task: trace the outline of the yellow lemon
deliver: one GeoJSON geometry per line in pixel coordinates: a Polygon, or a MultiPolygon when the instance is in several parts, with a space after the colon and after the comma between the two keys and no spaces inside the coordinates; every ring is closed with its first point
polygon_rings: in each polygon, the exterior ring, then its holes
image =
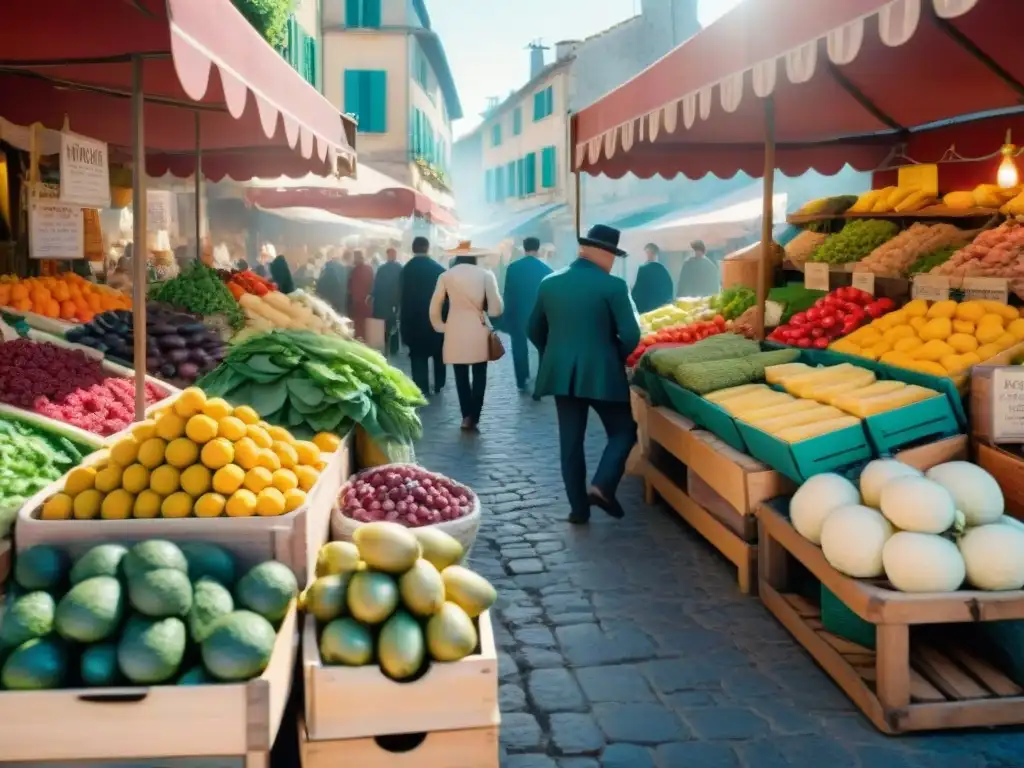
{"type": "Polygon", "coordinates": [[[121,487],[122,468],[115,464],[109,464],[97,473],[95,480],[95,488],[102,493],[109,493],[121,487]]]}
{"type": "Polygon", "coordinates": [[[216,470],[231,463],[234,459],[234,447],[231,442],[223,438],[215,438],[203,446],[201,453],[201,460],[204,465],[210,469],[216,470]]]}
{"type": "Polygon", "coordinates": [[[137,423],[131,428],[131,433],[140,444],[148,440],[157,436],[155,422],[152,418],[147,420],[137,423]]]}
{"type": "Polygon", "coordinates": [[[186,437],[181,437],[171,441],[168,445],[165,452],[165,458],[167,463],[179,469],[183,469],[192,465],[196,462],[199,456],[199,448],[193,441],[186,437]]]}
{"type": "Polygon", "coordinates": [[[312,489],[319,477],[319,473],[312,467],[303,465],[296,468],[295,471],[299,486],[302,490],[307,492],[312,489]]]}
{"type": "Polygon", "coordinates": [[[246,425],[238,418],[231,416],[227,416],[218,420],[218,435],[227,439],[233,442],[239,441],[246,436],[246,425]]]}
{"type": "Polygon", "coordinates": [[[276,470],[272,474],[272,485],[283,493],[298,487],[298,480],[294,472],[289,469],[284,468],[276,470]]]}
{"type": "Polygon", "coordinates": [[[277,440],[273,443],[272,450],[280,461],[280,467],[289,468],[296,466],[298,462],[298,455],[297,451],[292,445],[287,442],[277,440]]]}
{"type": "Polygon", "coordinates": [[[226,505],[226,514],[231,517],[246,517],[253,516],[255,512],[257,499],[255,494],[248,490],[244,489],[240,489],[230,496],[226,505]]]}
{"type": "Polygon", "coordinates": [[[180,473],[178,469],[169,465],[163,465],[152,471],[150,478],[150,488],[162,497],[166,497],[176,492],[180,489],[180,473]]]}
{"type": "Polygon", "coordinates": [[[218,493],[205,493],[195,502],[195,513],[197,517],[217,517],[223,514],[227,501],[224,496],[218,493]]]}
{"type": "Polygon", "coordinates": [[[84,491],[95,488],[95,480],[97,472],[95,468],[91,466],[79,466],[70,471],[65,482],[64,491],[71,496],[75,496],[84,491]]]}
{"type": "Polygon", "coordinates": [[[268,449],[272,447],[273,442],[268,433],[261,427],[257,425],[247,425],[247,433],[248,437],[253,440],[257,447],[263,449],[268,449]]]}
{"type": "Polygon", "coordinates": [[[233,411],[232,407],[227,401],[222,398],[211,398],[206,401],[202,408],[202,413],[218,421],[231,415],[233,411]]]}
{"type": "Polygon", "coordinates": [[[46,500],[41,511],[41,519],[46,520],[66,520],[71,519],[73,512],[73,501],[71,497],[65,493],[57,493],[46,500]]]}
{"type": "Polygon", "coordinates": [[[298,463],[305,465],[311,465],[320,460],[320,450],[313,442],[307,441],[297,441],[295,445],[298,463]]]}
{"type": "Polygon", "coordinates": [[[256,513],[260,516],[277,516],[283,514],[286,508],[286,504],[285,499],[281,491],[273,487],[267,487],[260,491],[257,496],[256,507],[256,513]]]}
{"type": "Polygon", "coordinates": [[[189,418],[185,428],[185,432],[188,438],[198,444],[204,444],[218,436],[218,422],[208,415],[198,414],[189,418]]]}
{"type": "Polygon", "coordinates": [[[187,419],[196,414],[201,413],[203,408],[206,403],[206,396],[202,389],[195,387],[187,387],[181,394],[173,404],[173,410],[181,417],[187,419]]]}
{"type": "Polygon", "coordinates": [[[247,425],[255,425],[260,421],[259,416],[253,408],[244,405],[235,408],[232,415],[240,420],[247,425]]]}
{"type": "Polygon", "coordinates": [[[245,477],[245,471],[239,466],[235,464],[229,464],[215,471],[212,480],[212,484],[214,491],[225,496],[229,496],[239,489],[244,481],[245,477]]]}
{"type": "Polygon", "coordinates": [[[175,439],[184,435],[185,426],[186,422],[184,418],[173,411],[169,411],[156,420],[156,430],[158,437],[168,441],[175,439]]]}
{"type": "Polygon", "coordinates": [[[212,474],[210,470],[201,464],[196,464],[186,469],[182,472],[180,480],[181,484],[181,488],[193,498],[197,498],[210,490],[212,474]]]}
{"type": "Polygon", "coordinates": [[[294,437],[288,430],[283,427],[277,426],[271,426],[265,431],[267,431],[272,440],[276,442],[278,441],[290,444],[294,442],[294,437]]]}
{"type": "Polygon", "coordinates": [[[140,444],[137,438],[132,434],[117,441],[110,449],[110,457],[113,462],[123,467],[127,467],[133,464],[137,458],[140,444]]]}
{"type": "Polygon", "coordinates": [[[138,459],[139,463],[148,468],[153,469],[161,465],[164,461],[165,450],[167,443],[161,438],[155,437],[147,440],[142,443],[139,450],[138,459]]]}
{"type": "Polygon", "coordinates": [[[103,500],[101,508],[101,515],[102,519],[111,520],[125,520],[131,517],[135,501],[134,496],[123,489],[117,489],[108,494],[103,500]]]}
{"type": "Polygon", "coordinates": [[[952,325],[954,333],[967,334],[973,336],[976,331],[976,326],[973,321],[957,319],[953,321],[952,325]]]}
{"type": "Polygon", "coordinates": [[[243,483],[245,488],[252,492],[257,493],[271,484],[273,478],[271,470],[258,466],[247,472],[243,483]]]}
{"type": "Polygon", "coordinates": [[[140,519],[149,519],[156,518],[159,514],[163,499],[159,494],[152,490],[147,490],[142,491],[135,499],[134,505],[133,516],[140,519]]]}
{"type": "Polygon", "coordinates": [[[244,470],[250,470],[258,465],[259,451],[260,450],[250,438],[246,437],[235,443],[235,462],[244,470]]]}
{"type": "Polygon", "coordinates": [[[73,504],[73,511],[75,519],[94,519],[99,515],[103,497],[100,492],[93,488],[82,491],[75,496],[73,504]]]}
{"type": "Polygon", "coordinates": [[[285,512],[289,513],[301,507],[306,502],[306,492],[300,489],[295,488],[284,492],[283,494],[285,502],[285,512]]]}
{"type": "Polygon", "coordinates": [[[180,491],[170,495],[164,499],[161,505],[161,516],[167,518],[183,518],[191,515],[193,504],[192,498],[186,492],[180,491]]]}
{"type": "Polygon", "coordinates": [[[929,308],[928,301],[921,299],[915,299],[905,305],[902,311],[911,317],[924,317],[927,313],[929,308]]]}
{"type": "Polygon", "coordinates": [[[341,440],[338,435],[327,432],[321,432],[314,436],[312,442],[323,452],[328,453],[332,453],[336,451],[340,448],[341,440]]]}
{"type": "Polygon", "coordinates": [[[281,468],[282,463],[277,454],[269,449],[259,450],[257,458],[257,466],[266,468],[272,472],[281,468]]]}
{"type": "Polygon", "coordinates": [[[1018,340],[1024,340],[1024,319],[1019,318],[1010,322],[1006,329],[1010,333],[1018,340]]]}
{"type": "Polygon", "coordinates": [[[150,471],[141,464],[135,463],[125,469],[122,474],[121,481],[122,487],[130,493],[136,494],[141,492],[149,487],[150,475],[150,471]]]}

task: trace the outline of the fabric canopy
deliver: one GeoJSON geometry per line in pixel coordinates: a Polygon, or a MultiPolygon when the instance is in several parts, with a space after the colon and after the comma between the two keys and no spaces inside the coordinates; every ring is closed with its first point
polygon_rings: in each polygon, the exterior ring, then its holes
{"type": "Polygon", "coordinates": [[[812,169],[831,175],[847,163],[859,170],[872,170],[912,131],[961,116],[1023,106],[1024,58],[1020,54],[1019,34],[1024,27],[1024,1],[1009,0],[747,0],[633,79],[574,116],[574,169],[618,178],[626,174],[700,177],[708,173],[729,178],[739,170],[758,178],[764,170],[765,98],[773,97],[777,168],[791,177],[812,169]]]}
{"type": "Polygon", "coordinates": [[[329,224],[347,227],[355,233],[367,236],[394,239],[401,239],[402,231],[385,223],[359,220],[340,216],[318,208],[294,207],[269,210],[260,208],[264,213],[282,218],[297,223],[320,224],[329,224]]]}
{"type": "Polygon", "coordinates": [[[549,203],[520,211],[505,219],[495,223],[491,223],[476,227],[464,226],[461,235],[471,239],[475,244],[487,247],[494,247],[500,244],[503,240],[520,235],[529,237],[535,233],[525,230],[529,227],[538,225],[543,220],[557,211],[569,209],[564,203],[549,203]]]}
{"type": "Polygon", "coordinates": [[[68,0],[5,0],[0,35],[0,99],[5,117],[22,125],[37,122],[59,129],[67,116],[73,131],[110,143],[113,155],[132,146],[131,96],[134,57],[142,57],[147,171],[153,176],[194,173],[197,119],[204,176],[215,179],[350,172],[354,168],[353,125],[280,56],[227,0],[68,0]]]}

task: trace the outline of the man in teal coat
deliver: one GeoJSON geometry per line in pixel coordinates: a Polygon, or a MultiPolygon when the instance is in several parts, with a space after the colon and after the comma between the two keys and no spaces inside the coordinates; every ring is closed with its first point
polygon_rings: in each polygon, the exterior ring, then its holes
{"type": "Polygon", "coordinates": [[[507,269],[504,291],[504,309],[503,318],[504,328],[510,335],[513,361],[517,386],[520,391],[525,391],[530,376],[529,363],[528,332],[529,321],[536,302],[542,280],[552,273],[552,269],[539,258],[540,240],[534,237],[528,237],[523,241],[524,256],[510,264],[507,269]]]}
{"type": "Polygon", "coordinates": [[[558,418],[562,474],[570,506],[569,523],[582,524],[589,522],[591,506],[597,506],[616,519],[625,515],[615,495],[636,438],[636,426],[631,413],[625,361],[639,343],[641,335],[637,313],[624,280],[610,275],[616,257],[626,256],[618,246],[620,231],[598,224],[580,239],[579,257],[568,267],[544,279],[529,324],[529,337],[542,354],[534,395],[554,395],[558,418]],[[592,482],[588,490],[584,445],[589,410],[594,409],[606,430],[608,442],[592,482]]]}

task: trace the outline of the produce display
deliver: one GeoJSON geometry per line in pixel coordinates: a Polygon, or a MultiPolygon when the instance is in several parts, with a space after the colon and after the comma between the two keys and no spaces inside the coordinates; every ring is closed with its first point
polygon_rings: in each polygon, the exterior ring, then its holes
{"type": "Polygon", "coordinates": [[[845,264],[859,261],[895,236],[899,230],[898,226],[893,222],[877,219],[861,219],[847,222],[841,231],[830,236],[810,257],[811,262],[834,264],[845,264]]]}
{"type": "Polygon", "coordinates": [[[1017,188],[1004,189],[994,184],[980,184],[972,190],[950,192],[944,196],[943,203],[948,207],[955,210],[967,210],[975,208],[997,209],[1013,200],[1021,190],[1017,188]]]}
{"type": "Polygon", "coordinates": [[[858,201],[857,195],[841,195],[821,198],[807,202],[795,213],[798,215],[838,215],[845,212],[858,201]]]}
{"type": "Polygon", "coordinates": [[[415,409],[427,402],[419,389],[405,374],[389,365],[383,355],[355,341],[303,331],[275,331],[250,338],[232,347],[223,364],[197,382],[209,395],[240,404],[249,404],[266,422],[289,428],[296,436],[309,437],[321,431],[344,436],[356,422],[380,445],[392,442],[408,445],[420,436],[422,426],[415,409]]]}
{"type": "Polygon", "coordinates": [[[326,323],[316,315],[312,308],[277,290],[261,297],[254,294],[244,294],[238,299],[246,317],[246,327],[233,339],[236,343],[263,332],[279,329],[308,330],[317,333],[323,333],[330,330],[326,323]]]}
{"type": "Polygon", "coordinates": [[[1024,322],[1017,309],[998,302],[975,300],[957,303],[951,300],[933,302],[917,299],[855,331],[828,347],[833,350],[939,376],[948,376],[964,372],[972,366],[989,359],[1024,340],[1024,322]]]}
{"type": "Polygon", "coordinates": [[[723,316],[727,322],[736,319],[749,309],[755,306],[757,299],[755,290],[742,285],[738,285],[726,289],[710,299],[710,308],[723,316]]]}
{"type": "Polygon", "coordinates": [[[825,297],[828,293],[827,291],[808,289],[801,282],[773,288],[769,291],[766,302],[766,309],[771,310],[774,306],[778,311],[779,323],[786,323],[796,314],[807,310],[814,306],[817,301],[825,297]]]}
{"type": "Polygon", "coordinates": [[[711,309],[711,297],[685,297],[677,299],[671,303],[640,315],[640,326],[645,335],[650,334],[669,327],[686,325],[713,318],[717,313],[711,309]]]}
{"type": "Polygon", "coordinates": [[[262,422],[254,409],[245,405],[234,408],[221,398],[208,399],[200,388],[185,389],[174,402],[133,426],[130,432],[112,443],[101,459],[70,471],[61,489],[43,503],[39,516],[44,520],[122,520],[131,518],[240,517],[285,515],[301,507],[326,466],[318,442],[297,441],[287,429],[262,422]]]}
{"type": "Polygon", "coordinates": [[[925,274],[945,263],[960,249],[958,247],[948,246],[936,250],[926,254],[917,259],[906,271],[907,278],[911,278],[918,274],[925,274]]]}
{"type": "Polygon", "coordinates": [[[931,398],[944,396],[935,390],[898,381],[877,381],[874,371],[847,363],[832,366],[814,367],[798,364],[768,369],[765,376],[768,382],[782,387],[791,396],[805,400],[812,400],[823,406],[832,407],[858,418],[865,418],[931,398]]]}
{"type": "Polygon", "coordinates": [[[716,335],[689,345],[669,346],[653,349],[643,357],[642,365],[646,368],[654,371],[663,376],[670,377],[677,366],[689,363],[697,363],[741,357],[758,353],[761,349],[757,343],[733,334],[716,335]]]}
{"type": "MultiPolygon", "coordinates": [[[[19,339],[0,343],[0,402],[21,408],[102,436],[111,435],[126,428],[134,419],[135,393],[134,381],[109,375],[103,368],[101,362],[80,351],[50,343],[19,339]]],[[[146,382],[146,403],[154,403],[167,396],[167,392],[152,383],[146,382]]]]}
{"type": "Polygon", "coordinates": [[[812,255],[827,239],[827,235],[807,229],[797,234],[784,248],[786,260],[801,270],[804,264],[809,260],[812,255]]]}
{"type": "Polygon", "coordinates": [[[460,519],[473,511],[475,497],[472,491],[451,479],[410,464],[365,470],[349,480],[339,493],[338,504],[343,515],[359,522],[366,523],[377,521],[395,522],[413,528],[460,519]]]}
{"type": "Polygon", "coordinates": [[[277,286],[271,281],[264,278],[249,270],[238,270],[234,271],[218,270],[218,274],[227,286],[232,295],[238,300],[247,293],[257,296],[264,296],[269,293],[277,290],[277,286]]]}
{"type": "Polygon", "coordinates": [[[968,245],[955,253],[950,259],[933,269],[930,274],[964,277],[965,276],[1017,278],[1024,278],[1024,225],[1014,220],[1008,220],[996,228],[982,232],[968,245]]]}
{"type": "Polygon", "coordinates": [[[311,310],[315,316],[323,322],[325,331],[349,339],[354,338],[354,330],[351,322],[336,312],[331,306],[321,299],[302,290],[295,290],[287,296],[294,302],[311,310]]]}
{"type": "Polygon", "coordinates": [[[721,315],[715,315],[713,320],[683,325],[676,325],[664,327],[658,331],[644,336],[637,347],[626,360],[627,367],[634,367],[649,348],[661,345],[689,345],[715,335],[727,333],[727,323],[721,315]]]}
{"type": "Polygon", "coordinates": [[[50,318],[71,322],[87,322],[100,312],[132,308],[132,302],[129,296],[107,287],[93,283],[72,272],[64,272],[60,276],[50,277],[20,278],[13,275],[0,276],[0,305],[21,312],[30,312],[50,318]]]}
{"type": "Polygon", "coordinates": [[[223,682],[243,682],[257,677],[267,668],[277,637],[277,628],[298,595],[297,579],[288,567],[278,562],[263,562],[242,573],[232,553],[208,543],[175,544],[164,540],[147,540],[128,548],[108,542],[93,547],[74,560],[63,550],[47,546],[35,546],[18,554],[14,575],[17,588],[0,620],[0,688],[11,691],[109,687],[137,685],[202,685],[223,682]]]}
{"type": "Polygon", "coordinates": [[[906,273],[921,257],[934,252],[939,249],[953,246],[960,247],[972,237],[953,225],[942,223],[929,225],[918,222],[898,234],[855,265],[854,272],[871,272],[880,276],[898,277],[906,273]]]}
{"type": "Polygon", "coordinates": [[[775,328],[768,336],[769,340],[804,348],[826,349],[834,339],[845,337],[873,319],[881,317],[895,308],[895,303],[889,298],[876,298],[871,294],[851,286],[840,288],[815,301],[813,306],[804,311],[792,315],[788,322],[775,328]]]}
{"type": "Polygon", "coordinates": [[[456,662],[478,651],[479,635],[475,620],[495,603],[497,594],[493,586],[481,576],[459,564],[464,553],[458,541],[436,529],[409,530],[395,523],[372,522],[356,530],[353,542],[329,542],[318,555],[317,578],[300,597],[300,606],[317,620],[320,656],[325,665],[359,667],[377,664],[385,676],[400,681],[415,678],[431,663],[456,662]]]}
{"type": "Polygon", "coordinates": [[[797,490],[790,503],[790,518],[797,532],[820,547],[827,561],[839,572],[855,578],[874,579],[884,577],[895,590],[918,593],[956,591],[964,585],[987,592],[1024,589],[1024,524],[1004,514],[1004,494],[995,479],[980,467],[962,460],[940,464],[923,473],[891,458],[870,462],[861,473],[859,487],[837,474],[814,475],[797,490]]]}
{"type": "Polygon", "coordinates": [[[737,357],[700,362],[690,362],[677,365],[672,372],[672,378],[682,387],[697,394],[703,395],[723,389],[745,385],[764,380],[766,369],[772,366],[793,362],[800,356],[798,350],[780,350],[772,352],[760,352],[737,357]]]}
{"type": "Polygon", "coordinates": [[[215,315],[222,315],[226,317],[231,327],[237,330],[244,326],[244,317],[238,302],[218,275],[216,271],[199,261],[193,261],[180,275],[152,287],[149,298],[154,301],[163,302],[192,314],[205,318],[215,315]]]}
{"type": "MultiPolygon", "coordinates": [[[[216,367],[225,354],[225,345],[218,333],[191,315],[175,311],[164,305],[151,303],[146,306],[147,324],[146,331],[147,351],[146,368],[148,373],[181,388],[189,386],[202,374],[216,367]]],[[[98,314],[92,321],[68,330],[65,336],[67,341],[93,348],[134,367],[134,320],[132,311],[123,310],[98,314]]]]}
{"type": "Polygon", "coordinates": [[[849,213],[911,213],[936,204],[938,200],[934,195],[927,191],[918,188],[890,186],[879,190],[871,190],[862,194],[848,210],[849,213]]]}

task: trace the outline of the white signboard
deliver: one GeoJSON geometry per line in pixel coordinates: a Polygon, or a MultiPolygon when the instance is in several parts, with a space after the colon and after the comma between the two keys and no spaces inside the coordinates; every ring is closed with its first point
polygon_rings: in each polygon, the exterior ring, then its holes
{"type": "Polygon", "coordinates": [[[1024,443],[1024,367],[1007,367],[994,368],[992,378],[992,434],[994,442],[1013,442],[1024,443]]]}
{"type": "Polygon", "coordinates": [[[852,287],[856,288],[860,290],[874,295],[875,291],[875,274],[872,272],[865,272],[854,272],[852,278],[852,287]]]}
{"type": "Polygon", "coordinates": [[[153,233],[165,231],[172,240],[177,237],[177,199],[175,193],[168,191],[155,190],[147,192],[147,231],[153,233]]]}
{"type": "Polygon", "coordinates": [[[985,300],[996,301],[1004,304],[1008,302],[1008,280],[1004,278],[976,277],[965,277],[963,281],[962,288],[966,300],[985,300]]]}
{"type": "Polygon", "coordinates": [[[912,298],[936,301],[947,300],[949,297],[949,278],[942,276],[920,275],[914,277],[912,285],[912,298]]]}
{"type": "Polygon", "coordinates": [[[824,263],[817,263],[807,262],[804,267],[805,281],[805,288],[812,290],[818,290],[829,291],[830,280],[829,269],[829,265],[824,263]]]}
{"type": "Polygon", "coordinates": [[[61,132],[60,201],[67,203],[72,203],[85,207],[110,208],[110,188],[107,144],[77,134],[61,132]]]}
{"type": "Polygon", "coordinates": [[[30,221],[30,257],[34,259],[52,259],[63,260],[84,258],[84,219],[81,207],[62,203],[39,200],[33,200],[30,205],[29,217],[30,221]]]}

